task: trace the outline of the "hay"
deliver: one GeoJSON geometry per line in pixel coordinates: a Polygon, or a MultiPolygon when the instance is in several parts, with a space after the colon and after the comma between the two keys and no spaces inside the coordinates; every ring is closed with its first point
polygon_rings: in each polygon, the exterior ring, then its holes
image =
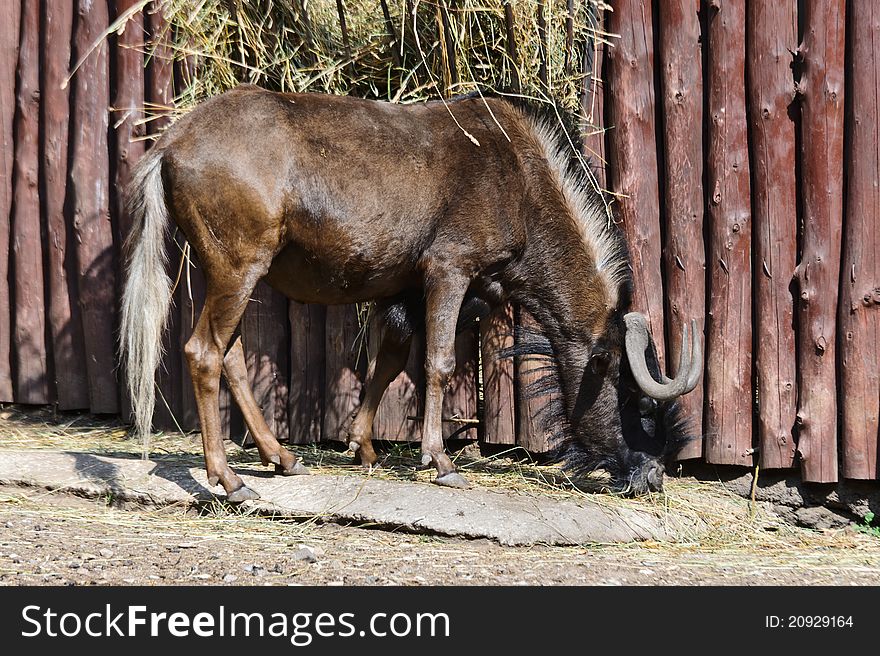
{"type": "Polygon", "coordinates": [[[181,0],[163,0],[160,4],[171,26],[165,35],[177,60],[183,63],[184,88],[178,100],[182,108],[246,82],[272,89],[298,92],[315,91],[402,102],[450,96],[479,89],[518,91],[537,99],[555,99],[572,112],[579,112],[582,91],[590,86],[592,54],[597,43],[604,42],[609,36],[597,29],[596,14],[607,6],[597,0],[574,3],[573,15],[569,15],[566,0],[521,0],[507,6],[503,0],[347,0],[339,12],[336,0],[311,0],[243,2],[239,0],[204,0],[196,4],[181,0]]]}
{"type": "MultiPolygon", "coordinates": [[[[519,447],[488,457],[481,457],[468,448],[455,454],[456,464],[472,483],[485,489],[562,499],[589,498],[591,502],[646,510],[661,518],[674,518],[678,527],[690,524],[702,526],[691,535],[681,533],[677,543],[641,543],[634,545],[589,545],[590,549],[650,552],[736,559],[759,553],[771,553],[777,563],[827,564],[830,551],[849,562],[880,564],[880,540],[851,530],[816,531],[792,526],[780,520],[768,504],[754,504],[726,489],[722,483],[667,476],[665,491],[634,499],[598,493],[602,479],[572,482],[558,466],[536,464],[519,447]]],[[[0,413],[4,448],[67,450],[111,455],[128,454],[140,457],[140,442],[127,437],[122,423],[79,414],[54,417],[51,411],[12,406],[0,413]]],[[[379,453],[381,466],[369,473],[352,463],[352,455],[324,444],[292,447],[315,474],[369,476],[380,479],[418,481],[429,485],[435,472],[418,467],[417,444],[391,444],[379,453]]],[[[267,519],[243,514],[220,502],[203,510],[204,524],[200,524],[206,531],[223,530],[246,519],[246,531],[261,529],[268,535],[299,534],[308,526],[285,521],[282,526],[263,526],[267,519]]],[[[185,434],[167,432],[154,435],[154,459],[175,461],[199,467],[203,464],[199,433],[185,434]]],[[[229,440],[225,445],[230,462],[237,470],[264,470],[254,449],[244,450],[229,440]]],[[[180,518],[180,522],[199,521],[194,517],[180,518]]]]}

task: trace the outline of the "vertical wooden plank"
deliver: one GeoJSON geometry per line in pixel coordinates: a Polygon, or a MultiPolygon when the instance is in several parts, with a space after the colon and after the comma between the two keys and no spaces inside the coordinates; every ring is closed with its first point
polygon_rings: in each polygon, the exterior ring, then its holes
{"type": "MultiPolygon", "coordinates": [[[[849,109],[848,128],[846,210],[840,306],[841,356],[841,392],[844,476],[848,478],[868,479],[880,477],[878,466],[878,443],[880,439],[880,304],[880,168],[880,102],[877,79],[880,59],[880,8],[874,3],[858,3],[859,14],[851,12],[847,25],[849,35],[848,78],[849,109]]],[[[840,59],[844,7],[842,1],[825,4],[817,2],[809,8],[818,15],[824,14],[825,56],[836,64],[840,59]]],[[[836,110],[840,100],[841,88],[836,66],[832,78],[829,73],[816,95],[824,91],[824,111],[836,110]]],[[[806,58],[810,58],[810,45],[818,50],[818,35],[809,43],[805,38],[806,58]]],[[[827,193],[833,203],[839,199],[833,189],[827,193]]],[[[814,474],[805,468],[804,477],[814,474]]],[[[823,443],[823,461],[827,449],[823,443]]]]}
{"type": "Polygon", "coordinates": [[[481,356],[483,380],[483,440],[490,444],[514,444],[516,440],[515,395],[514,387],[515,367],[512,358],[499,358],[499,352],[514,345],[514,321],[513,308],[508,305],[497,309],[485,319],[480,321],[481,345],[481,356]]]}
{"type": "MultiPolygon", "coordinates": [[[[788,113],[795,95],[792,61],[797,39],[797,0],[754,0],[748,4],[747,20],[749,119],[752,151],[754,272],[755,298],[755,367],[758,405],[757,430],[761,467],[767,469],[792,467],[794,455],[793,433],[796,411],[796,361],[791,276],[795,266],[797,245],[797,212],[795,166],[795,125],[788,113]]],[[[831,425],[821,427],[834,438],[835,428],[833,420],[831,425]]]]}
{"type": "MultiPolygon", "coordinates": [[[[537,453],[546,451],[551,448],[545,429],[541,410],[554,401],[553,395],[532,396],[528,392],[531,384],[543,377],[544,373],[538,370],[551,364],[548,359],[540,356],[529,355],[515,357],[516,422],[517,444],[528,451],[537,453]]],[[[539,324],[525,309],[516,308],[516,324],[528,331],[539,332],[539,324]]],[[[515,335],[515,340],[521,340],[521,335],[515,335]]]]}
{"type": "Polygon", "coordinates": [[[360,395],[366,370],[366,352],[358,337],[361,331],[356,305],[327,306],[326,315],[325,352],[325,378],[324,411],[322,433],[324,441],[343,441],[347,439],[347,431],[353,413],[359,405],[360,395]]]}
{"type": "Polygon", "coordinates": [[[647,315],[661,363],[664,359],[663,322],[663,288],[661,276],[661,239],[658,208],[659,204],[658,170],[655,137],[655,122],[652,13],[650,0],[619,0],[610,4],[614,10],[606,14],[607,29],[620,37],[606,50],[608,81],[606,101],[609,115],[608,152],[610,188],[619,195],[619,215],[631,253],[634,286],[633,309],[647,315]]]}
{"type": "Polygon", "coordinates": [[[15,109],[15,80],[19,46],[21,0],[12,0],[7,3],[5,20],[0,21],[0,147],[0,222],[0,402],[13,402],[13,392],[11,358],[11,300],[9,284],[9,243],[12,202],[12,175],[14,158],[13,129],[15,109]]]}
{"type": "MultiPolygon", "coordinates": [[[[166,116],[173,104],[173,63],[167,41],[169,37],[167,22],[159,6],[151,6],[144,16],[148,39],[147,44],[148,60],[145,75],[145,106],[150,119],[145,128],[150,135],[160,135],[170,121],[166,116]]],[[[189,386],[189,381],[185,377],[184,366],[182,361],[180,328],[181,320],[179,309],[180,293],[178,288],[174,293],[175,304],[170,310],[167,330],[163,340],[164,353],[157,377],[157,397],[154,424],[158,429],[177,429],[180,420],[184,383],[189,386]]],[[[181,256],[180,248],[172,233],[166,237],[166,247],[169,257],[171,278],[176,278],[181,256]]]]}
{"type": "Polygon", "coordinates": [[[52,341],[53,367],[57,405],[62,410],[89,408],[87,372],[74,251],[72,218],[65,205],[68,165],[69,88],[61,85],[69,72],[73,18],[72,3],[45,3],[42,35],[41,126],[42,204],[46,229],[46,249],[48,257],[48,315],[52,341]]]}
{"type": "MultiPolygon", "coordinates": [[[[122,244],[130,229],[130,219],[124,207],[124,194],[131,177],[133,168],[145,151],[144,130],[141,122],[145,99],[144,60],[141,50],[144,40],[144,17],[139,11],[128,19],[122,32],[117,34],[111,43],[111,111],[110,116],[111,138],[111,219],[114,227],[116,244],[122,244]]],[[[137,4],[139,0],[110,0],[113,21],[137,4]]],[[[125,419],[131,415],[131,403],[126,385],[121,385],[120,390],[120,413],[125,419]]],[[[122,279],[122,272],[120,267],[120,282],[122,279]]]]}
{"type": "MultiPolygon", "coordinates": [[[[703,235],[704,200],[703,193],[703,145],[701,129],[703,118],[702,72],[699,16],[693,0],[670,0],[658,4],[660,76],[662,86],[664,183],[665,211],[665,241],[663,259],[666,287],[665,293],[669,360],[671,366],[678,362],[683,327],[696,319],[704,343],[703,329],[705,322],[705,251],[703,235]]],[[[695,433],[702,434],[703,385],[701,384],[679,401],[695,433]]],[[[699,458],[702,454],[702,440],[693,440],[679,452],[678,459],[699,458]]]]}
{"type": "Polygon", "coordinates": [[[320,442],[324,400],[325,350],[325,323],[326,307],[317,305],[305,305],[290,301],[289,306],[290,344],[290,372],[288,418],[289,416],[289,439],[292,444],[306,444],[320,442]]]}
{"type": "MultiPolygon", "coordinates": [[[[373,425],[373,439],[399,441],[421,441],[421,422],[410,418],[421,416],[425,382],[424,373],[424,346],[421,336],[416,336],[413,341],[406,367],[388,387],[377,410],[373,425]]],[[[381,338],[380,331],[372,324],[370,330],[370,357],[374,355],[379,346],[381,338]]]]}
{"type": "Polygon", "coordinates": [[[750,191],[745,98],[745,21],[744,0],[711,0],[708,9],[708,134],[707,189],[710,220],[708,258],[710,296],[708,311],[706,382],[706,435],[705,454],[708,461],[717,464],[752,465],[752,363],[750,233],[750,191]]]}
{"type": "Polygon", "coordinates": [[[289,351],[288,310],[286,298],[261,281],[252,294],[241,324],[242,340],[246,356],[250,381],[255,398],[269,427],[278,439],[285,440],[289,435],[288,412],[289,351]]]}
{"type": "MultiPolygon", "coordinates": [[[[604,189],[607,183],[606,172],[607,165],[605,149],[604,89],[603,68],[605,45],[597,36],[584,48],[583,67],[584,76],[581,89],[581,129],[583,154],[590,159],[597,181],[604,189]]],[[[591,4],[588,9],[593,22],[591,26],[599,33],[605,29],[604,8],[593,8],[591,4]]]]}
{"type": "MultiPolygon", "coordinates": [[[[160,7],[154,5],[145,15],[145,24],[149,34],[145,92],[145,104],[150,120],[145,127],[150,134],[159,135],[170,122],[166,114],[173,107],[173,63],[167,42],[169,38],[168,26],[160,7]]],[[[180,332],[181,322],[179,307],[180,292],[175,290],[175,303],[170,312],[167,331],[164,337],[164,355],[157,378],[157,394],[161,397],[157,400],[154,421],[157,427],[168,429],[182,428],[179,418],[182,412],[182,402],[185,379],[185,375],[180,344],[181,340],[180,332]]],[[[166,237],[166,246],[171,264],[171,275],[175,278],[180,266],[181,250],[173,232],[166,237]]]]}
{"type": "Polygon", "coordinates": [[[15,126],[15,158],[13,168],[12,262],[14,286],[13,333],[13,368],[15,400],[20,403],[44,404],[49,402],[44,302],[39,175],[39,127],[40,105],[39,80],[39,55],[40,11],[39,0],[25,0],[22,5],[20,43],[18,63],[15,126]]]}
{"type": "Polygon", "coordinates": [[[100,38],[109,18],[106,3],[79,0],[74,32],[74,58],[78,61],[97,41],[102,41],[89,55],[73,78],[73,97],[72,125],[76,126],[70,139],[72,159],[69,186],[73,208],[79,270],[79,285],[91,409],[95,413],[116,413],[119,409],[117,383],[115,376],[115,335],[116,279],[113,237],[109,214],[109,159],[107,139],[109,94],[108,43],[100,38]]]}
{"type": "MultiPolygon", "coordinates": [[[[456,367],[455,372],[445,392],[443,402],[443,419],[467,419],[472,420],[477,418],[478,408],[477,374],[479,339],[476,327],[472,326],[458,334],[455,345],[456,357],[456,367]]],[[[477,439],[477,424],[462,431],[464,424],[456,422],[444,421],[442,425],[444,440],[456,433],[455,439],[477,439]]],[[[424,358],[421,365],[424,366],[424,358]]]]}
{"type": "MultiPolygon", "coordinates": [[[[844,86],[845,4],[842,0],[830,2],[805,2],[804,41],[799,51],[802,55],[803,69],[799,90],[802,94],[801,113],[801,152],[803,227],[801,260],[796,271],[798,290],[797,316],[799,333],[798,428],[798,449],[804,481],[832,482],[838,479],[837,448],[837,386],[835,376],[836,316],[840,273],[841,225],[843,221],[844,86]]],[[[863,361],[869,354],[859,353],[858,360],[863,361]]],[[[861,415],[858,421],[864,427],[865,416],[861,415]]]]}
{"type": "MultiPolygon", "coordinates": [[[[145,98],[144,59],[141,51],[144,41],[144,16],[139,12],[128,19],[122,32],[117,35],[113,51],[114,67],[111,123],[113,127],[113,150],[114,214],[117,219],[120,239],[128,234],[131,222],[124,209],[124,191],[131,178],[131,171],[144,152],[145,144],[142,138],[145,132],[142,123],[145,98]]],[[[137,4],[140,0],[113,0],[114,20],[137,4]]]]}

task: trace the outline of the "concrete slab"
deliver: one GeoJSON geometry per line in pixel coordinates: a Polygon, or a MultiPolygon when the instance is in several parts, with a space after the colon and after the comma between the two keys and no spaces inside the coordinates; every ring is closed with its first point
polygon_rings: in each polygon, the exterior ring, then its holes
{"type": "MultiPolygon", "coordinates": [[[[637,508],[611,507],[588,500],[572,501],[481,489],[455,490],[424,483],[392,481],[356,476],[311,475],[286,478],[261,472],[239,470],[245,484],[261,493],[261,500],[244,502],[250,508],[277,516],[361,524],[471,538],[489,538],[505,545],[551,544],[568,545],[675,539],[676,522],[637,508]]],[[[92,497],[113,496],[117,499],[151,506],[190,505],[222,496],[222,488],[209,489],[204,470],[164,460],[147,461],[74,452],[0,450],[0,485],[32,486],[92,497]]]]}

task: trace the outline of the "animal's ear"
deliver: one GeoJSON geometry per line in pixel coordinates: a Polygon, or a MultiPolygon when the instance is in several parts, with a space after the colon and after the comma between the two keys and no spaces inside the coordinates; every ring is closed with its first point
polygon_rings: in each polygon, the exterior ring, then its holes
{"type": "Polygon", "coordinates": [[[588,366],[593,374],[604,376],[607,372],[610,362],[610,354],[608,351],[600,350],[593,353],[590,358],[588,366]]]}

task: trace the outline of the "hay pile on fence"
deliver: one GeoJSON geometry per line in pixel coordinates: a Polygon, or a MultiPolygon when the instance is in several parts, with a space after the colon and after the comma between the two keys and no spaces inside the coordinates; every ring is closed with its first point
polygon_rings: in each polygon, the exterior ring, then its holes
{"type": "Polygon", "coordinates": [[[537,0],[307,0],[277,1],[205,0],[197,3],[181,0],[167,0],[161,4],[169,25],[166,35],[180,63],[180,107],[184,108],[242,83],[253,83],[269,89],[298,92],[311,91],[353,95],[402,103],[466,93],[474,90],[515,92],[540,100],[554,100],[583,119],[582,98],[591,87],[593,52],[604,37],[597,27],[596,14],[605,6],[601,1],[537,0]]]}

